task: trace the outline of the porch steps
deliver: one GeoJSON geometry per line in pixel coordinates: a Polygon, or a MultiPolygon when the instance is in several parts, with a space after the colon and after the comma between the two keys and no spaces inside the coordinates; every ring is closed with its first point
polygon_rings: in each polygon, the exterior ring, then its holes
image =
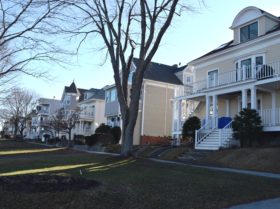
{"type": "MultiPolygon", "coordinates": [[[[212,131],[205,139],[195,146],[195,149],[200,150],[220,150],[218,149],[228,147],[229,141],[232,139],[230,138],[224,139],[222,140],[222,144],[220,147],[219,134],[219,129],[216,129],[212,131]]],[[[227,129],[226,131],[230,134],[232,134],[232,129],[227,129]]]]}

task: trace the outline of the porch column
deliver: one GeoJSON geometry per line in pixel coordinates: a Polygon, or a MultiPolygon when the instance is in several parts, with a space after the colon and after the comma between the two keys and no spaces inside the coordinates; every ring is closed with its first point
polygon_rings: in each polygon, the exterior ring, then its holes
{"type": "MultiPolygon", "coordinates": [[[[178,103],[178,120],[177,127],[178,125],[177,131],[180,132],[181,132],[182,124],[181,126],[181,121],[182,115],[181,117],[182,111],[182,100],[179,100],[178,103]]],[[[176,142],[176,146],[180,146],[181,139],[180,141],[180,135],[178,135],[176,142]]]]}
{"type": "Polygon", "coordinates": [[[229,117],[230,115],[230,111],[229,113],[230,109],[230,104],[229,99],[226,99],[226,117],[229,117]]]}
{"type": "Polygon", "coordinates": [[[207,96],[206,94],[206,104],[205,119],[205,123],[208,123],[209,119],[210,105],[210,96],[207,96]]]}
{"type": "Polygon", "coordinates": [[[275,91],[271,93],[272,101],[272,106],[271,115],[272,125],[276,125],[276,93],[275,91]]]}
{"type": "Polygon", "coordinates": [[[213,124],[212,128],[216,128],[217,126],[218,113],[217,111],[218,97],[217,95],[213,95],[213,124]]]}
{"type": "Polygon", "coordinates": [[[251,91],[251,109],[257,109],[256,102],[256,88],[257,87],[253,86],[250,91],[251,91]]]}
{"type": "Polygon", "coordinates": [[[242,109],[247,108],[247,89],[243,89],[242,92],[242,109]]]}
{"type": "Polygon", "coordinates": [[[178,129],[176,130],[180,131],[181,129],[181,121],[182,115],[181,117],[182,111],[182,100],[179,100],[178,103],[178,129]]]}

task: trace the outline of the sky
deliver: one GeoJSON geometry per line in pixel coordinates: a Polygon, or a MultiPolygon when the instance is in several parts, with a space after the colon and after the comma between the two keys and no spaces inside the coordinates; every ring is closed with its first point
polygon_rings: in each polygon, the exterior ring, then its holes
{"type": "MultiPolygon", "coordinates": [[[[280,17],[280,0],[204,0],[205,6],[196,4],[196,11],[192,12],[185,12],[181,17],[176,17],[168,31],[165,35],[160,47],[152,61],[169,65],[178,64],[184,65],[196,58],[204,54],[233,39],[233,32],[229,29],[236,15],[243,9],[248,6],[254,6],[280,17]]],[[[74,80],[78,88],[82,88],[86,89],[93,88],[100,88],[114,83],[112,67],[109,60],[104,64],[105,57],[104,52],[94,49],[94,45],[98,45],[94,40],[90,40],[85,47],[81,50],[79,55],[71,57],[71,64],[64,68],[56,66],[51,66],[43,63],[37,67],[48,71],[52,79],[41,79],[23,75],[18,79],[18,85],[35,92],[40,97],[61,99],[64,87],[70,85],[74,80]]],[[[191,2],[196,2],[196,0],[191,0],[191,2]]]]}

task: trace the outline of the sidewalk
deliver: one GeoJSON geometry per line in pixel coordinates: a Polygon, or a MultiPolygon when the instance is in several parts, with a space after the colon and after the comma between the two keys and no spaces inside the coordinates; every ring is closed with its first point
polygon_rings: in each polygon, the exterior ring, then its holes
{"type": "MultiPolygon", "coordinates": [[[[278,179],[280,179],[280,174],[271,173],[267,172],[262,172],[246,170],[229,168],[214,167],[210,166],[206,166],[190,164],[182,162],[172,161],[156,159],[152,158],[147,158],[150,160],[157,162],[173,164],[190,166],[193,167],[198,168],[202,168],[211,170],[227,172],[243,174],[258,176],[263,177],[278,179]]],[[[280,207],[278,208],[280,209],[280,207]]]]}
{"type": "Polygon", "coordinates": [[[237,205],[238,206],[233,206],[226,209],[279,209],[280,207],[280,198],[274,198],[276,199],[271,199],[267,200],[259,201],[253,203],[237,205]]]}

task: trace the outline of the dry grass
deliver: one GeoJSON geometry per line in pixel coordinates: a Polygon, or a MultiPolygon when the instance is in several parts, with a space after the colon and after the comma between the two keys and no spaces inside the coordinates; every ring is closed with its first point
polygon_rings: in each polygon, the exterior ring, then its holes
{"type": "MultiPolygon", "coordinates": [[[[96,155],[68,150],[59,150],[50,152],[8,155],[0,157],[0,175],[10,174],[33,173],[32,171],[38,171],[37,175],[44,174],[54,174],[66,176],[81,176],[87,179],[97,180],[101,185],[92,189],[76,191],[53,192],[27,193],[19,191],[17,192],[3,191],[0,184],[0,208],[19,209],[28,209],[32,208],[49,209],[59,209],[63,208],[72,209],[89,209],[93,208],[102,209],[117,209],[121,208],[146,209],[168,209],[172,208],[213,209],[225,208],[231,205],[263,199],[277,197],[280,195],[280,181],[266,178],[212,171],[184,166],[166,164],[130,158],[112,157],[101,155],[96,155]]],[[[24,145],[14,141],[13,150],[20,150],[19,146],[24,150],[39,149],[32,145],[26,144],[24,145]]],[[[0,150],[6,145],[0,140],[0,150]]]]}
{"type": "Polygon", "coordinates": [[[247,148],[227,150],[223,150],[214,152],[203,158],[197,161],[200,163],[213,165],[227,167],[246,169],[253,170],[271,172],[280,173],[280,150],[279,146],[274,148],[247,148]]]}
{"type": "Polygon", "coordinates": [[[159,157],[160,159],[165,160],[175,160],[182,154],[188,151],[191,148],[185,147],[174,147],[172,148],[167,150],[162,153],[161,154],[159,157]]]}

